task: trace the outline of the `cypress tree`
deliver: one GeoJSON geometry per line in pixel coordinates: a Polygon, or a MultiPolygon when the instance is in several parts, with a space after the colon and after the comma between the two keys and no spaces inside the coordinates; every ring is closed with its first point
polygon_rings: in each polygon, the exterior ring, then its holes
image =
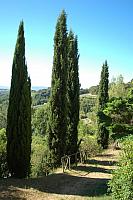
{"type": "Polygon", "coordinates": [[[101,145],[102,148],[105,149],[109,146],[108,145],[109,132],[106,126],[106,119],[107,119],[103,112],[104,109],[109,99],[108,90],[108,82],[109,84],[108,77],[109,77],[108,66],[107,62],[106,60],[104,65],[103,63],[101,74],[101,78],[99,86],[99,90],[98,103],[98,130],[97,141],[99,145],[101,145]]]}
{"type": "Polygon", "coordinates": [[[48,141],[49,147],[53,161],[55,165],[59,165],[61,162],[61,158],[65,153],[66,142],[67,122],[66,100],[66,90],[67,70],[67,35],[66,18],[66,14],[64,10],[63,10],[57,21],[56,29],[54,39],[54,52],[53,65],[52,74],[51,91],[51,95],[49,104],[50,104],[49,112],[48,133],[48,141]]]}
{"type": "Polygon", "coordinates": [[[30,78],[28,77],[26,61],[25,60],[25,46],[24,29],[24,25],[22,20],[19,27],[17,40],[15,49],[13,62],[12,69],[12,75],[10,92],[9,99],[9,104],[7,118],[7,127],[6,131],[7,139],[7,159],[9,171],[11,174],[11,176],[19,178],[23,178],[28,176],[30,172],[30,165],[31,143],[31,87],[30,78]]]}
{"type": "Polygon", "coordinates": [[[67,90],[67,108],[68,122],[67,141],[67,152],[66,150],[67,155],[69,155],[77,152],[78,131],[77,128],[79,120],[79,82],[78,65],[78,61],[79,57],[78,52],[78,44],[77,37],[74,37],[74,35],[72,31],[70,31],[68,37],[68,71],[67,90]]]}
{"type": "Polygon", "coordinates": [[[109,99],[108,90],[108,83],[109,85],[108,76],[109,78],[108,65],[106,60],[104,65],[103,63],[101,74],[101,78],[99,86],[99,94],[98,99],[99,105],[99,109],[104,109],[105,106],[109,99]]]}

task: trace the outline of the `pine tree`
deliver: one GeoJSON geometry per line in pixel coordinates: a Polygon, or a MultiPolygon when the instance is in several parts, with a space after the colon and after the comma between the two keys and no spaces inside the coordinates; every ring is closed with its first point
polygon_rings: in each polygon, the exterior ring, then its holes
{"type": "Polygon", "coordinates": [[[56,30],[54,40],[54,56],[52,74],[51,91],[51,95],[49,104],[50,107],[49,112],[48,133],[48,139],[49,147],[51,154],[51,156],[55,165],[59,165],[61,162],[61,158],[65,153],[66,142],[67,122],[67,118],[66,97],[66,91],[67,71],[67,35],[66,18],[66,14],[64,10],[63,10],[57,21],[56,30]]]}
{"type": "Polygon", "coordinates": [[[70,31],[68,37],[68,71],[67,90],[67,108],[68,122],[67,141],[67,149],[66,154],[68,155],[76,153],[77,151],[78,132],[77,128],[79,120],[79,82],[78,65],[78,61],[79,57],[78,52],[78,44],[77,37],[74,37],[74,35],[72,31],[70,31]]]}
{"type": "Polygon", "coordinates": [[[31,87],[30,78],[28,77],[26,61],[25,60],[25,46],[24,29],[24,25],[22,20],[19,27],[17,40],[15,50],[12,68],[12,75],[10,93],[9,100],[9,104],[7,118],[7,127],[6,131],[7,139],[7,159],[9,170],[11,174],[11,176],[19,178],[23,178],[28,176],[30,172],[30,165],[31,143],[31,87]]]}
{"type": "Polygon", "coordinates": [[[101,78],[99,86],[99,90],[98,103],[98,130],[97,141],[99,145],[101,145],[102,148],[105,149],[109,146],[108,145],[109,132],[106,126],[106,117],[103,112],[104,109],[109,99],[108,90],[108,83],[109,83],[108,79],[109,75],[107,62],[106,60],[104,65],[103,63],[101,74],[101,78]]]}

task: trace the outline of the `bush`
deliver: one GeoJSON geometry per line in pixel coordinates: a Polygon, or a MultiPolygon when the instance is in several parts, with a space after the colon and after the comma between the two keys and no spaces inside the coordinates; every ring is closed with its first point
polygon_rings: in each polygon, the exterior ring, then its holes
{"type": "Polygon", "coordinates": [[[97,143],[96,138],[95,136],[85,135],[87,136],[82,137],[82,141],[80,146],[80,150],[83,151],[87,151],[87,154],[91,156],[93,156],[101,152],[101,148],[100,147],[97,143]]]}
{"type": "Polygon", "coordinates": [[[31,175],[32,177],[36,177],[46,175],[48,174],[52,167],[51,163],[49,159],[49,155],[47,145],[46,137],[39,135],[33,135],[32,139],[32,143],[31,160],[31,175]]]}
{"type": "Polygon", "coordinates": [[[109,185],[109,189],[112,193],[112,195],[113,199],[118,200],[132,200],[133,198],[133,136],[127,136],[122,142],[122,152],[120,156],[120,158],[118,164],[118,169],[114,171],[112,180],[110,180],[109,185]]]}
{"type": "Polygon", "coordinates": [[[95,131],[92,125],[90,124],[88,124],[88,120],[87,119],[85,120],[81,120],[79,121],[78,130],[78,134],[81,138],[85,136],[86,135],[94,135],[95,131]]]}
{"type": "Polygon", "coordinates": [[[2,178],[7,177],[9,173],[8,172],[7,162],[6,157],[7,157],[6,150],[6,146],[7,138],[6,140],[6,135],[5,131],[6,132],[4,128],[0,130],[0,178],[2,178]]]}

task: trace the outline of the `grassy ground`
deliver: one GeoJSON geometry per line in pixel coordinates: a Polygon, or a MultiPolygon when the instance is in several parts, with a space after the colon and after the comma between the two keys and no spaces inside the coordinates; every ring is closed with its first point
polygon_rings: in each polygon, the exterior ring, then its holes
{"type": "Polygon", "coordinates": [[[57,172],[46,177],[37,178],[33,179],[26,179],[22,180],[18,179],[8,179],[0,180],[0,200],[34,200],[32,199],[39,200],[63,200],[67,199],[72,200],[111,200],[111,197],[106,195],[107,191],[107,183],[111,176],[111,170],[115,169],[115,164],[118,155],[118,151],[112,151],[108,150],[101,155],[95,157],[88,160],[86,164],[81,164],[73,168],[69,172],[68,170],[63,174],[60,168],[57,172]]]}

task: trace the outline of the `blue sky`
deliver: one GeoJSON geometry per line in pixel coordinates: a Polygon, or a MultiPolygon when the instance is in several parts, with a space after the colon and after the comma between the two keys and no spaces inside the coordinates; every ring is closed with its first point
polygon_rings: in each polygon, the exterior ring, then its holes
{"type": "Polygon", "coordinates": [[[106,58],[109,64],[110,80],[114,76],[123,75],[125,82],[130,81],[133,77],[132,71],[133,65],[133,0],[56,0],[25,0],[21,1],[15,0],[1,0],[0,13],[0,69],[0,85],[10,86],[12,63],[17,34],[19,23],[22,19],[24,20],[26,44],[26,57],[28,66],[28,70],[31,77],[32,85],[37,86],[50,86],[51,82],[51,78],[53,54],[53,40],[57,18],[59,15],[62,9],[65,9],[67,16],[67,27],[69,31],[70,27],[78,36],[80,57],[79,62],[79,70],[81,87],[86,88],[99,83],[101,67],[106,58]]]}

